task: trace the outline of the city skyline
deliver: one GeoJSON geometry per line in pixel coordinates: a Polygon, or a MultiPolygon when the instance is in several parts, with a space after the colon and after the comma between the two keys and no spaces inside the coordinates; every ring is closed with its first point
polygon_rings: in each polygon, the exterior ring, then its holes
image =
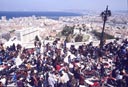
{"type": "Polygon", "coordinates": [[[27,1],[23,0],[0,0],[0,11],[63,11],[78,10],[104,10],[107,5],[109,6],[109,9],[114,10],[127,10],[127,0],[122,0],[124,1],[120,0],[25,0],[27,1]]]}

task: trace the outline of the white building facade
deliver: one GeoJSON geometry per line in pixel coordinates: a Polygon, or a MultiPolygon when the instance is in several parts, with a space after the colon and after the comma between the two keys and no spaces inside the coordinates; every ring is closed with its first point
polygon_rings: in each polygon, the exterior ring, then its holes
{"type": "Polygon", "coordinates": [[[39,37],[39,29],[37,28],[30,27],[32,28],[29,28],[18,30],[15,31],[15,36],[16,34],[17,39],[23,43],[29,43],[34,41],[36,35],[37,36],[39,37]]]}

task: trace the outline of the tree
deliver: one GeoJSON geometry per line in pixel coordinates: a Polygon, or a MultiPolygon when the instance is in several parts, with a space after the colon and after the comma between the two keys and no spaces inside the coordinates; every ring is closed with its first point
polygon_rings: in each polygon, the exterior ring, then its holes
{"type": "Polygon", "coordinates": [[[66,37],[66,42],[70,42],[72,38],[71,34],[67,36],[66,37]]]}
{"type": "Polygon", "coordinates": [[[75,42],[82,42],[83,38],[83,35],[79,34],[75,37],[75,42]]]}
{"type": "Polygon", "coordinates": [[[74,26],[72,27],[66,25],[63,29],[61,33],[62,35],[67,36],[71,34],[73,34],[74,30],[74,26]]]}
{"type": "MultiPolygon", "coordinates": [[[[93,30],[92,33],[98,38],[96,39],[100,39],[101,35],[101,33],[96,31],[97,30],[93,30]]],[[[106,33],[104,33],[104,38],[107,39],[114,39],[114,36],[110,35],[106,33]]]]}

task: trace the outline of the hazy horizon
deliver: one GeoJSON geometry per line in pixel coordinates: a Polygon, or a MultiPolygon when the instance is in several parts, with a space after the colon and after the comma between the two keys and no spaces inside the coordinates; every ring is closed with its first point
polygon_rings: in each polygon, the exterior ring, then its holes
{"type": "Polygon", "coordinates": [[[0,11],[69,11],[78,10],[76,11],[81,10],[85,10],[100,11],[105,9],[108,4],[109,8],[110,9],[114,11],[122,10],[125,11],[127,10],[127,0],[122,0],[124,1],[120,0],[10,0],[12,1],[8,0],[0,0],[0,11]]]}

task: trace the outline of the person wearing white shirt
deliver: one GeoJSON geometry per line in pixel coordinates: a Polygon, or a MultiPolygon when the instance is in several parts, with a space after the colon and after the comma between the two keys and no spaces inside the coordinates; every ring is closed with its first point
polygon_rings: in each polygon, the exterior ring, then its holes
{"type": "Polygon", "coordinates": [[[67,82],[69,81],[69,77],[67,73],[63,71],[62,70],[62,74],[59,80],[60,83],[65,87],[67,87],[67,82]]]}
{"type": "Polygon", "coordinates": [[[55,80],[52,74],[50,73],[49,72],[48,82],[50,87],[56,87],[54,86],[56,81],[55,80]]]}
{"type": "Polygon", "coordinates": [[[0,82],[2,82],[3,85],[7,84],[6,83],[6,78],[5,77],[1,79],[0,82]]]}

